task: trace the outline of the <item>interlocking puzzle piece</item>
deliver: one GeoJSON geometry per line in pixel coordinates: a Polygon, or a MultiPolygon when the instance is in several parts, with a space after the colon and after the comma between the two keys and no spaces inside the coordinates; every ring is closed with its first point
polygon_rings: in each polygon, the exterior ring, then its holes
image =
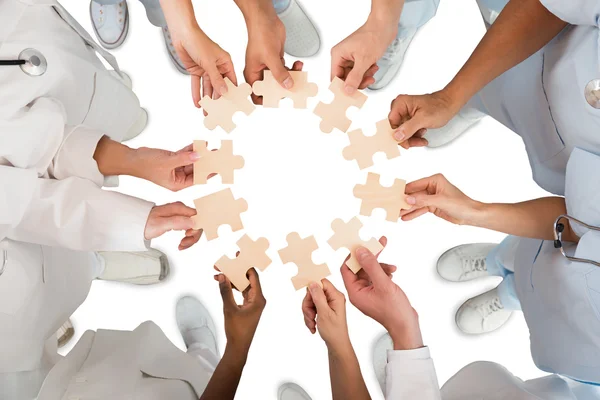
{"type": "Polygon", "coordinates": [[[230,225],[232,231],[237,231],[243,229],[243,225],[240,216],[241,213],[247,211],[247,202],[243,199],[234,199],[231,189],[226,189],[195,200],[194,201],[196,207],[197,215],[192,217],[194,224],[194,229],[202,229],[208,240],[212,240],[218,237],[218,229],[222,224],[230,225]]]}
{"type": "Polygon", "coordinates": [[[229,140],[221,141],[221,147],[217,150],[208,150],[206,141],[199,140],[194,142],[193,146],[194,152],[198,153],[201,157],[198,161],[194,162],[194,184],[206,184],[209,175],[214,173],[221,175],[222,184],[233,184],[234,180],[234,170],[241,169],[244,165],[244,158],[238,155],[233,155],[233,142],[229,140]]]}
{"type": "Polygon", "coordinates": [[[277,108],[281,99],[286,98],[292,99],[295,108],[299,109],[303,109],[307,108],[307,98],[316,96],[318,92],[317,84],[308,82],[307,72],[301,71],[291,71],[289,72],[294,82],[294,87],[290,90],[284,89],[273,76],[271,71],[265,69],[263,81],[256,81],[253,85],[254,94],[263,97],[263,107],[277,108]]]}
{"type": "Polygon", "coordinates": [[[320,281],[330,275],[330,270],[326,264],[316,265],[312,260],[312,253],[319,248],[314,237],[310,236],[304,239],[300,238],[299,233],[289,233],[286,239],[288,244],[286,248],[279,250],[279,254],[281,259],[284,264],[289,263],[295,263],[298,269],[298,274],[292,278],[292,282],[296,290],[306,287],[312,282],[320,283],[320,281]]]}
{"type": "Polygon", "coordinates": [[[356,217],[354,217],[347,224],[341,219],[337,219],[333,221],[331,226],[335,234],[328,241],[329,245],[335,250],[342,248],[347,248],[350,252],[350,257],[346,263],[346,264],[352,272],[356,274],[362,269],[355,256],[355,252],[358,247],[364,247],[368,249],[374,254],[376,254],[383,250],[383,246],[379,241],[372,237],[369,241],[364,241],[361,239],[359,234],[360,230],[363,226],[360,220],[356,217]]]}
{"type": "Polygon", "coordinates": [[[351,95],[347,94],[344,89],[344,82],[336,76],[328,88],[334,93],[334,100],[329,104],[321,102],[315,108],[314,113],[321,118],[320,129],[325,133],[330,133],[334,127],[346,133],[352,122],[346,115],[348,108],[352,106],[359,108],[363,106],[367,99],[367,96],[358,90],[351,95]]]}
{"type": "Polygon", "coordinates": [[[248,97],[253,91],[248,83],[243,83],[236,87],[228,78],[224,78],[228,89],[227,93],[215,100],[208,96],[204,96],[200,101],[200,105],[208,114],[204,119],[204,124],[208,129],[213,130],[219,125],[229,134],[236,127],[232,119],[234,114],[239,111],[249,115],[254,111],[255,107],[248,97]]]}
{"type": "Polygon", "coordinates": [[[236,258],[232,259],[225,256],[219,259],[215,265],[233,284],[241,293],[250,285],[246,275],[249,269],[254,267],[263,272],[273,261],[265,254],[269,247],[269,241],[265,238],[260,238],[255,241],[245,234],[237,243],[239,250],[239,254],[236,258]]]}
{"type": "Polygon", "coordinates": [[[401,209],[410,209],[411,207],[406,201],[405,190],[406,182],[397,178],[391,187],[385,187],[380,184],[380,175],[373,173],[369,173],[366,184],[362,185],[356,185],[354,189],[354,196],[362,200],[360,214],[367,216],[371,215],[372,211],[377,208],[383,208],[387,213],[387,220],[393,222],[398,220],[401,209]]]}
{"type": "Polygon", "coordinates": [[[389,160],[400,156],[400,150],[397,142],[393,137],[394,130],[390,125],[389,120],[385,119],[376,123],[376,134],[372,136],[365,136],[363,132],[359,129],[348,133],[351,144],[343,149],[343,155],[346,160],[356,160],[361,170],[369,167],[373,165],[373,155],[379,152],[384,152],[389,160]]]}

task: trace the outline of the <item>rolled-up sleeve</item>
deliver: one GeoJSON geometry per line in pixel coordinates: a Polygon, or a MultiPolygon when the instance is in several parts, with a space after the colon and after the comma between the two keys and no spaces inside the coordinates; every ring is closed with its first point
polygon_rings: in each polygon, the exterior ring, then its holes
{"type": "Polygon", "coordinates": [[[553,14],[562,20],[573,25],[588,25],[600,27],[600,1],[596,0],[540,0],[541,3],[553,14]]]}
{"type": "Polygon", "coordinates": [[[149,213],[155,204],[116,192],[102,190],[89,180],[76,177],[59,180],[38,178],[34,171],[24,170],[8,167],[0,167],[0,182],[10,188],[0,196],[0,240],[5,237],[15,240],[85,251],[143,251],[147,249],[147,242],[144,237],[145,228],[149,213]]]}
{"type": "Polygon", "coordinates": [[[388,400],[441,400],[441,396],[438,381],[434,364],[430,354],[429,348],[425,347],[420,349],[400,351],[389,350],[387,355],[388,359],[388,363],[386,367],[386,394],[385,398],[388,400]]]}

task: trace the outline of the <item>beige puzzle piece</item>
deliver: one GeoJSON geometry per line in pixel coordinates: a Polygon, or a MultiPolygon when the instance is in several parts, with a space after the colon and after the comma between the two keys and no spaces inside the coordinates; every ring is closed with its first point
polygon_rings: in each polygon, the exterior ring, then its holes
{"type": "Polygon", "coordinates": [[[374,254],[378,254],[383,248],[380,242],[373,237],[369,241],[365,241],[360,238],[360,230],[363,226],[360,220],[356,217],[354,217],[347,224],[341,219],[337,219],[333,221],[331,226],[335,234],[329,239],[328,244],[335,250],[342,248],[347,248],[350,252],[350,257],[346,263],[346,264],[352,272],[356,274],[362,269],[355,256],[355,252],[358,247],[364,247],[368,249],[374,254]]]}
{"type": "Polygon", "coordinates": [[[298,269],[298,274],[292,278],[292,282],[296,290],[306,287],[312,282],[319,282],[331,274],[327,264],[316,265],[312,260],[312,253],[318,249],[317,243],[314,237],[310,236],[304,239],[300,238],[299,233],[289,233],[286,239],[288,244],[286,248],[279,250],[279,254],[281,259],[284,264],[289,263],[295,263],[298,269]]]}
{"type": "Polygon", "coordinates": [[[360,215],[370,216],[373,210],[377,208],[383,208],[387,213],[387,220],[394,222],[398,220],[401,209],[410,209],[411,207],[406,201],[405,189],[406,183],[404,180],[396,179],[394,183],[391,187],[385,187],[380,184],[380,175],[373,173],[369,173],[366,184],[360,185],[356,185],[354,189],[354,196],[362,200],[360,215]]]}
{"type": "Polygon", "coordinates": [[[237,257],[233,259],[224,256],[217,261],[215,265],[233,284],[242,293],[250,284],[246,276],[247,273],[250,268],[256,268],[263,272],[273,261],[265,254],[269,247],[269,241],[265,238],[260,238],[254,241],[247,235],[243,235],[237,243],[239,249],[239,253],[237,257]]]}
{"type": "Polygon", "coordinates": [[[233,155],[233,142],[229,140],[225,140],[221,142],[221,147],[216,150],[209,150],[207,147],[207,142],[202,140],[196,140],[193,145],[193,150],[202,157],[193,164],[194,171],[194,184],[206,184],[210,174],[220,174],[223,184],[234,184],[234,170],[241,169],[244,165],[244,160],[242,156],[237,155],[233,155]]]}
{"type": "Polygon", "coordinates": [[[274,108],[279,107],[280,100],[284,98],[289,98],[293,100],[294,108],[303,109],[307,108],[307,98],[316,96],[318,92],[317,84],[308,82],[308,76],[307,72],[301,71],[289,71],[295,84],[290,91],[282,87],[273,76],[271,71],[265,69],[263,81],[256,81],[253,85],[254,94],[263,97],[263,107],[274,108]]]}
{"type": "Polygon", "coordinates": [[[399,146],[393,135],[394,130],[390,125],[389,120],[385,119],[376,123],[376,134],[372,136],[365,136],[362,130],[355,130],[348,133],[351,144],[343,149],[343,155],[346,160],[356,160],[361,170],[373,166],[373,155],[379,152],[384,152],[389,160],[400,156],[399,146]]]}
{"type": "Polygon", "coordinates": [[[336,76],[328,88],[334,93],[334,98],[332,102],[328,104],[320,101],[313,112],[322,119],[320,126],[321,131],[325,133],[331,133],[334,127],[344,132],[348,130],[352,121],[346,115],[348,108],[352,106],[359,108],[363,106],[368,97],[363,93],[357,90],[352,96],[345,93],[344,86],[344,82],[336,76]]]}
{"type": "Polygon", "coordinates": [[[254,104],[250,101],[249,97],[253,90],[248,83],[243,83],[236,87],[228,78],[224,78],[228,89],[227,93],[218,99],[213,99],[208,96],[204,96],[200,101],[201,107],[206,111],[207,115],[204,119],[204,124],[208,129],[213,130],[219,125],[228,133],[234,130],[236,126],[232,119],[234,114],[239,111],[249,115],[253,112],[255,108],[254,104]]]}
{"type": "Polygon", "coordinates": [[[209,241],[218,237],[218,228],[222,225],[229,225],[234,232],[243,229],[243,225],[240,216],[241,213],[247,211],[247,202],[243,199],[234,199],[231,189],[226,189],[195,200],[194,199],[197,215],[193,216],[194,225],[194,229],[203,229],[204,233],[209,241]]]}

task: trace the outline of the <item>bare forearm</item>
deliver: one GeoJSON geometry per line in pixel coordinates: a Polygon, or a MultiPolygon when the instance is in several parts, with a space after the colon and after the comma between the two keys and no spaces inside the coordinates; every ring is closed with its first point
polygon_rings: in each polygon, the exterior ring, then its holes
{"type": "Polygon", "coordinates": [[[193,5],[191,0],[160,0],[161,6],[168,24],[170,31],[175,32],[194,29],[199,29],[194,10],[193,5]]]}
{"type": "Polygon", "coordinates": [[[548,11],[538,0],[510,0],[495,22],[483,38],[467,62],[445,89],[459,105],[463,105],[482,88],[494,79],[509,69],[520,63],[539,50],[560,32],[567,24],[548,11]]]}
{"type": "Polygon", "coordinates": [[[365,384],[356,355],[349,340],[343,344],[338,344],[329,347],[329,361],[330,375],[332,390],[332,396],[333,400],[370,400],[371,398],[365,384]]]}
{"type": "Polygon", "coordinates": [[[380,23],[389,24],[389,27],[397,30],[397,25],[398,25],[405,0],[372,0],[371,11],[369,16],[369,20],[374,20],[380,23]]]}
{"type": "Polygon", "coordinates": [[[274,18],[278,18],[274,8],[272,0],[235,0],[236,5],[238,6],[243,15],[247,25],[249,29],[254,22],[254,21],[267,19],[274,18]]]}
{"type": "Polygon", "coordinates": [[[134,161],[135,150],[128,147],[105,136],[99,141],[93,157],[97,164],[99,170],[102,175],[107,176],[133,175],[135,170],[135,159],[134,161]]]}
{"type": "Polygon", "coordinates": [[[230,349],[226,349],[223,357],[214,372],[205,390],[199,400],[234,400],[246,360],[246,355],[245,355],[230,349]]]}
{"type": "MultiPolygon", "coordinates": [[[[522,237],[550,240],[554,240],[554,222],[558,216],[566,213],[566,205],[563,197],[547,197],[515,204],[480,204],[473,214],[473,220],[466,223],[468,224],[522,237]]],[[[563,237],[565,241],[577,242],[578,238],[567,225],[563,237]]]]}

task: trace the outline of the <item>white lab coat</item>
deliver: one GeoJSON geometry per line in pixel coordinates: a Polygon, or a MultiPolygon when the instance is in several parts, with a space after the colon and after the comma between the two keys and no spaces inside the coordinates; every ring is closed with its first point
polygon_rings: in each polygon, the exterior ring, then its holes
{"type": "MultiPolygon", "coordinates": [[[[571,24],[540,51],[494,80],[472,99],[467,107],[475,108],[497,120],[521,136],[525,144],[533,172],[533,178],[544,189],[563,196],[565,181],[565,168],[571,152],[576,147],[595,152],[600,152],[600,110],[592,107],[585,99],[585,88],[590,81],[600,78],[600,58],[599,54],[600,38],[600,0],[540,0],[542,4],[558,17],[571,24]]],[[[479,0],[490,6],[497,6],[499,12],[506,1],[479,0]]]]}
{"type": "Polygon", "coordinates": [[[420,349],[405,351],[388,350],[388,363],[386,369],[386,399],[393,400],[529,400],[595,400],[600,399],[600,387],[583,384],[566,379],[556,375],[551,375],[541,378],[527,381],[523,381],[513,375],[501,365],[489,362],[475,362],[462,369],[447,381],[441,389],[439,387],[433,360],[430,356],[429,348],[425,347],[420,349]]]}
{"type": "Polygon", "coordinates": [[[87,331],[69,354],[63,359],[59,361],[48,375],[39,393],[38,400],[98,399],[159,400],[169,399],[186,400],[197,400],[203,393],[216,367],[192,355],[183,353],[170,342],[158,326],[151,322],[145,322],[133,331],[87,331]]]}

